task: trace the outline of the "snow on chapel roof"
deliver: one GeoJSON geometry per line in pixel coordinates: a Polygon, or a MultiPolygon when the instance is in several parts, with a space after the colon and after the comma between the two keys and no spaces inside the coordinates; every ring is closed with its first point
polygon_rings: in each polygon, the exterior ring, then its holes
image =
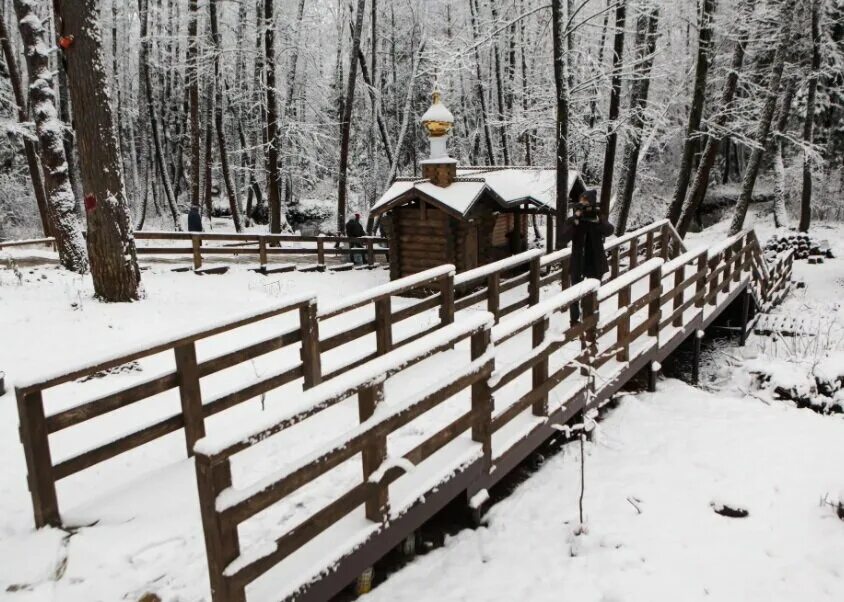
{"type": "MultiPolygon", "coordinates": [[[[453,213],[466,216],[479,197],[486,193],[503,208],[512,208],[526,203],[541,208],[556,209],[556,170],[551,168],[541,169],[510,167],[460,167],[457,171],[457,177],[449,186],[439,187],[424,179],[414,180],[399,180],[393,183],[372,208],[372,213],[379,214],[419,195],[453,213]]],[[[580,175],[572,169],[569,173],[569,193],[580,175]]]]}

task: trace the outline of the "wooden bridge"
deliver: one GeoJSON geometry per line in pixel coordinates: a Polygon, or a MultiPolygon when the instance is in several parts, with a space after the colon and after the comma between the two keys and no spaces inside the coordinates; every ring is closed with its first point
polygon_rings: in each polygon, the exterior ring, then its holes
{"type": "Polygon", "coordinates": [[[16,392],[36,526],[62,524],[55,482],[175,431],[184,430],[188,455],[193,453],[213,600],[327,600],[454,499],[481,501],[488,490],[567,422],[604,403],[642,369],[654,378],[659,364],[687,338],[699,345],[699,335],[732,305],[739,305],[744,329],[752,304],[761,311],[779,300],[788,288],[793,254],[783,254],[768,266],[753,231],[744,232],[712,247],[688,251],[669,223],[662,221],[607,243],[611,271],[603,284],[593,279],[568,288],[568,249],[548,254],[532,251],[455,276],[452,266],[445,266],[390,283],[332,307],[318,307],[312,295],[300,295],[273,308],[126,353],[116,354],[18,386],[16,392]],[[51,435],[177,389],[180,410],[55,463],[51,435]],[[43,401],[79,379],[156,355],[172,353],[173,369],[108,394],[80,400],[59,411],[47,412],[43,401]],[[210,397],[199,383],[266,354],[276,354],[280,368],[210,397]],[[206,424],[216,414],[227,415],[248,401],[280,390],[284,395],[245,422],[235,418],[206,433],[206,424]],[[235,331],[261,324],[261,337],[198,359],[197,344],[234,338],[235,331]],[[247,483],[237,475],[270,460],[271,470],[247,483]],[[571,324],[566,311],[573,302],[582,305],[582,322],[571,324]],[[413,300],[396,298],[398,294],[430,292],[413,300]]]}

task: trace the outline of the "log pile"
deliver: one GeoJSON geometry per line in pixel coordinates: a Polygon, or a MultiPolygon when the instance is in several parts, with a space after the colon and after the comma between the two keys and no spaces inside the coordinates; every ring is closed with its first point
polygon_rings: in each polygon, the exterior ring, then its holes
{"type": "Polygon", "coordinates": [[[827,241],[818,241],[804,233],[791,232],[787,233],[776,234],[768,240],[764,248],[765,254],[774,254],[783,252],[789,249],[794,249],[794,259],[812,259],[811,263],[822,263],[824,258],[834,258],[831,249],[827,241]]]}

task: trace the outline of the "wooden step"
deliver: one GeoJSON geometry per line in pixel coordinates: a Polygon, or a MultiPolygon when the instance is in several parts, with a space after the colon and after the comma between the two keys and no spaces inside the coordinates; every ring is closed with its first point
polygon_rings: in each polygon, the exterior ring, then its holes
{"type": "Polygon", "coordinates": [[[218,275],[225,274],[231,267],[227,265],[217,265],[215,266],[211,266],[199,268],[194,270],[194,273],[198,275],[218,275]]]}

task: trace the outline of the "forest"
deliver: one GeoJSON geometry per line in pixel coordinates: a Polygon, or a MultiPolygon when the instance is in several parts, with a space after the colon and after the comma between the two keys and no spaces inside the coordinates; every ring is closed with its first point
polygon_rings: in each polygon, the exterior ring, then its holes
{"type": "Polygon", "coordinates": [[[750,202],[769,202],[771,219],[778,227],[808,230],[813,220],[840,220],[844,213],[844,5],[837,0],[518,0],[0,0],[0,154],[0,239],[55,235],[63,266],[93,275],[98,296],[113,300],[136,298],[140,278],[131,234],[135,229],[184,230],[188,208],[198,206],[205,217],[227,218],[230,228],[291,232],[307,219],[321,221],[322,233],[341,233],[350,212],[366,213],[397,175],[416,176],[428,146],[418,122],[436,89],[456,117],[448,149],[461,165],[557,166],[557,190],[563,190],[569,168],[578,170],[589,185],[600,188],[601,202],[619,232],[668,216],[681,233],[731,215],[733,232],[741,229],[750,202]]]}

